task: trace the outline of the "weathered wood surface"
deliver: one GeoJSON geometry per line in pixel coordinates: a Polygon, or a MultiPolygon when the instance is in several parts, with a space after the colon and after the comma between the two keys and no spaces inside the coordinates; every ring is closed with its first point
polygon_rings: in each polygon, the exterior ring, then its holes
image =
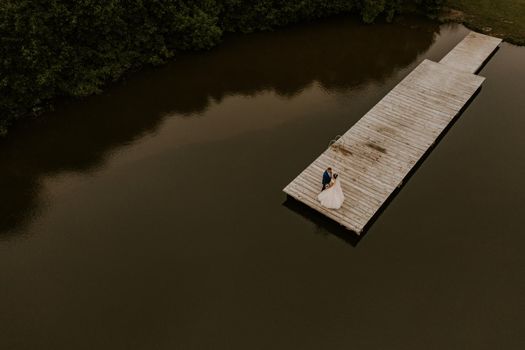
{"type": "Polygon", "coordinates": [[[470,32],[461,42],[440,61],[441,63],[454,68],[471,73],[476,73],[481,68],[484,63],[496,49],[502,41],[501,39],[474,32],[470,32]]]}
{"type": "Polygon", "coordinates": [[[494,41],[470,34],[465,38],[466,44],[461,43],[454,48],[462,52],[447,54],[446,64],[426,60],[417,67],[349,130],[323,153],[288,185],[284,188],[284,192],[353,231],[360,234],[368,223],[445,129],[481,86],[484,78],[473,74],[483,63],[482,54],[487,59],[495,48],[494,41]],[[341,209],[336,210],[327,209],[321,206],[317,199],[321,186],[322,173],[328,167],[332,167],[339,177],[346,199],[341,209]],[[473,55],[465,55],[464,50],[469,46],[473,55]],[[476,49],[474,42],[479,42],[480,48],[476,49]]]}

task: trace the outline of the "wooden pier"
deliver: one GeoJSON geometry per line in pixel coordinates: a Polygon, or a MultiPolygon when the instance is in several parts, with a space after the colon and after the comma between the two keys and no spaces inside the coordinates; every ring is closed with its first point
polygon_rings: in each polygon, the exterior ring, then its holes
{"type": "Polygon", "coordinates": [[[450,123],[457,116],[479,89],[485,78],[475,74],[490,57],[502,40],[472,32],[438,63],[426,60],[419,65],[353,126],[325,151],[289,184],[284,189],[285,193],[339,223],[348,229],[360,234],[371,220],[414,167],[423,157],[450,123]],[[341,208],[336,210],[327,209],[321,206],[316,197],[320,191],[322,174],[327,167],[332,167],[339,176],[346,200],[341,208]]]}

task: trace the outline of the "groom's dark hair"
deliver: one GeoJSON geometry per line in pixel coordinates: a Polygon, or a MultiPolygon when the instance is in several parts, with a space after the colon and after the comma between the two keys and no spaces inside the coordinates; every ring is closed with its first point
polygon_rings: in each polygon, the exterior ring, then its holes
{"type": "Polygon", "coordinates": [[[329,167],[326,169],[331,171],[332,169],[333,168],[329,167]]]}

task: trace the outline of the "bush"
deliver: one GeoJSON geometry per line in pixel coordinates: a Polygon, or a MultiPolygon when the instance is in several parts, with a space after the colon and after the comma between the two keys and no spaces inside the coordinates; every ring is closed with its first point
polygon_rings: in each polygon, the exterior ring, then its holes
{"type": "Polygon", "coordinates": [[[436,18],[438,14],[444,3],[444,0],[416,0],[416,2],[425,13],[431,18],[436,18]]]}
{"type": "MultiPolygon", "coordinates": [[[[247,32],[270,29],[296,22],[352,12],[360,13],[365,22],[370,22],[383,13],[390,19],[400,7],[402,0],[260,0],[256,2],[241,0],[81,0],[77,1],[55,0],[3,0],[0,4],[0,72],[0,135],[14,119],[24,115],[38,114],[55,96],[84,96],[98,92],[105,83],[118,79],[125,71],[149,64],[154,65],[162,63],[179,51],[210,49],[219,42],[224,32],[247,32]]],[[[430,12],[441,0],[416,0],[430,12]]]]}

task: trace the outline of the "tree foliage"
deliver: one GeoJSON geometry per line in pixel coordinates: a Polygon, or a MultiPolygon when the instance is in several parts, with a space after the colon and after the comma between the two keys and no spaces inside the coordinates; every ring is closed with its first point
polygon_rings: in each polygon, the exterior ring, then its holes
{"type": "MultiPolygon", "coordinates": [[[[1,0],[0,6],[0,134],[5,132],[7,126],[15,119],[23,115],[36,114],[53,98],[59,96],[83,96],[98,92],[106,82],[118,79],[125,71],[148,64],[160,64],[180,51],[209,49],[218,43],[225,32],[249,32],[269,29],[302,21],[351,12],[360,14],[365,22],[369,23],[382,14],[391,19],[401,5],[402,0],[224,0],[81,0],[76,1],[56,0],[1,0]]],[[[414,0],[432,12],[441,0],[414,0]]]]}

